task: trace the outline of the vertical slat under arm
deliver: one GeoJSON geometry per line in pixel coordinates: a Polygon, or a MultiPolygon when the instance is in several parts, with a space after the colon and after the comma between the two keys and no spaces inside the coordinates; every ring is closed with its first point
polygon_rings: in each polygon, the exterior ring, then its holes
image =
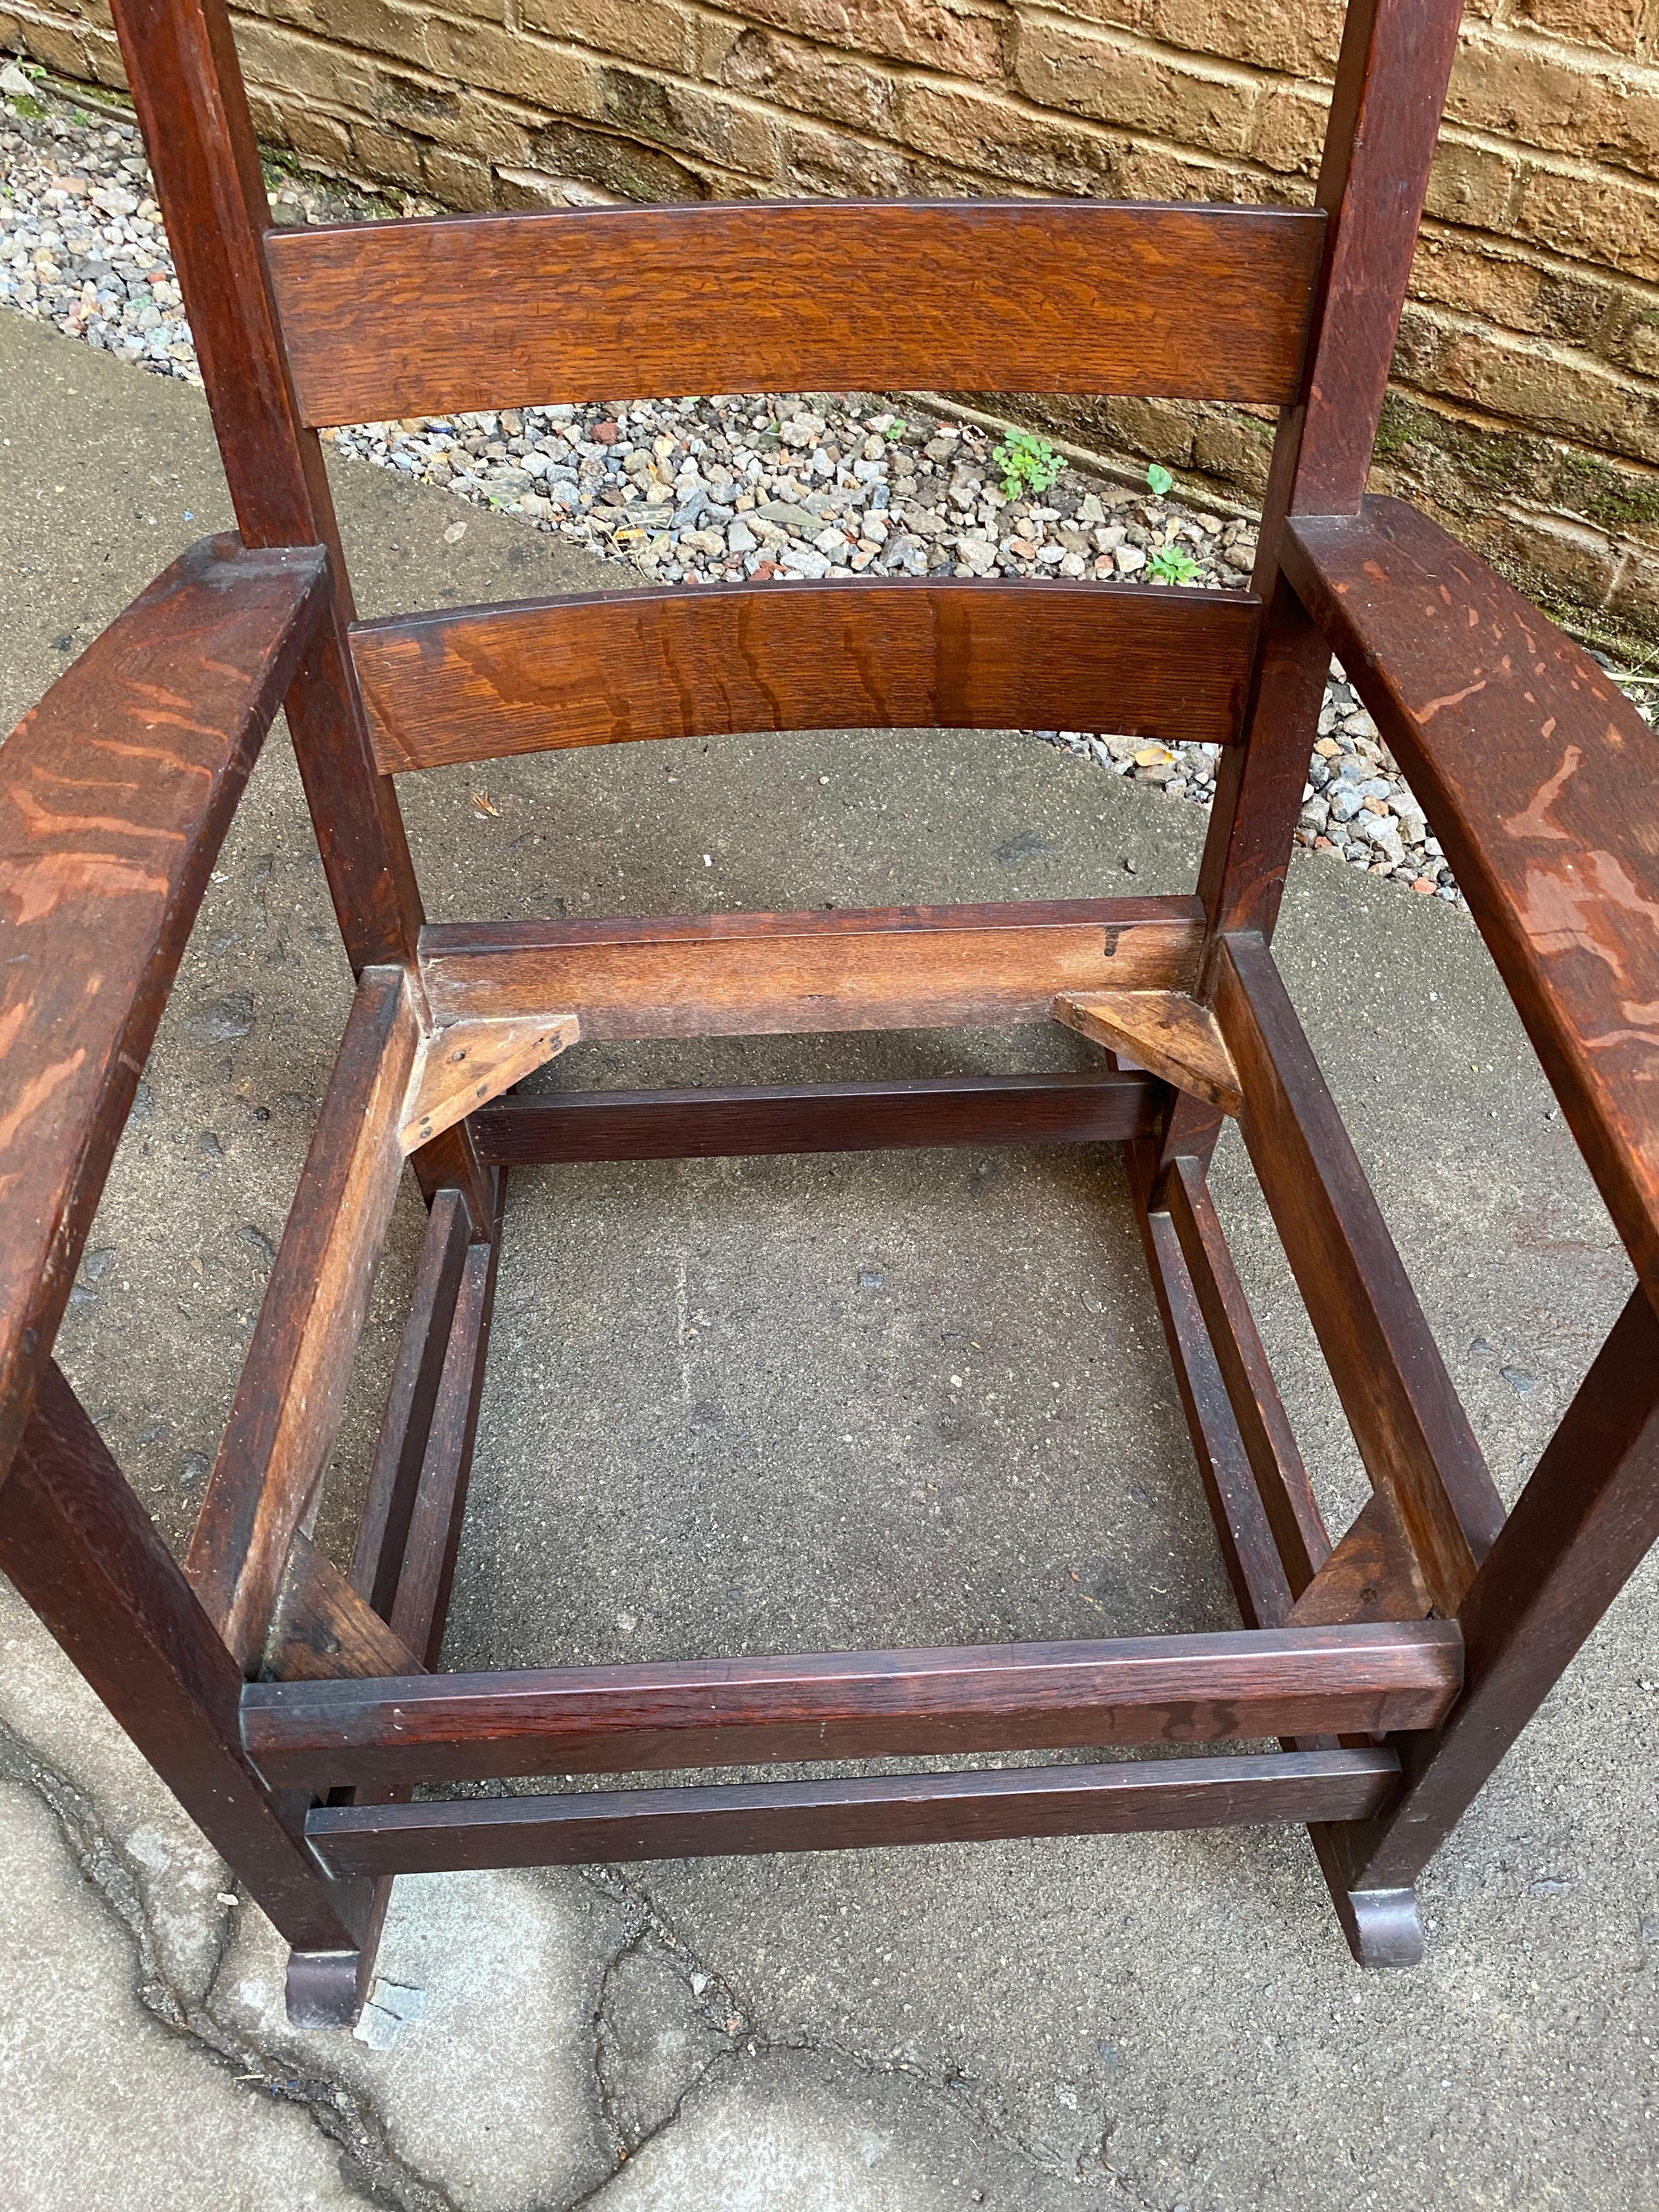
{"type": "Polygon", "coordinates": [[[1463,1694],[1437,1732],[1406,1746],[1407,1788],[1385,1817],[1347,1841],[1356,1887],[1411,1884],[1453,1828],[1659,1535],[1659,1321],[1640,1287],[1632,1294],[1561,1421],[1471,1586],[1458,1616],[1466,1642],[1467,1669],[1463,1694]]]}
{"type": "Polygon", "coordinates": [[[240,1664],[249,1666],[262,1647],[290,1544],[314,1498],[338,1428],[346,1383],[402,1167],[398,1121],[419,1036],[404,970],[367,969],[356,994],[188,1552],[185,1571],[240,1664]]]}
{"type": "Polygon", "coordinates": [[[414,1500],[438,1395],[468,1248],[469,1215],[460,1191],[444,1188],[433,1200],[408,1317],[380,1429],[350,1572],[351,1585],[378,1613],[389,1620],[404,1554],[414,1500]]]}
{"type": "Polygon", "coordinates": [[[330,1883],[302,1838],[285,1826],[276,1799],[241,1752],[238,1709],[242,1677],[178,1567],[58,1368],[49,1364],[0,1502],[0,1565],[112,1714],[290,1944],[307,1951],[352,1953],[369,1902],[368,1887],[330,1883]]]}
{"type": "Polygon", "coordinates": [[[113,18],[166,223],[240,531],[248,546],[324,544],[330,555],[335,595],[326,618],[289,691],[288,720],[339,925],[355,970],[371,963],[413,960],[422,913],[392,781],[377,771],[345,635],[354,611],[317,434],[301,427],[261,247],[270,214],[224,0],[112,0],[113,18]]]}
{"type": "Polygon", "coordinates": [[[486,1360],[500,1250],[501,1211],[507,1170],[497,1170],[490,1241],[468,1247],[391,1618],[395,1632],[431,1668],[435,1668],[441,1647],[467,1491],[486,1360]]]}
{"type": "Polygon", "coordinates": [[[1126,1164],[1152,1279],[1200,1472],[1241,1616],[1249,1626],[1281,1626],[1289,1616],[1293,1597],[1210,1335],[1175,1224],[1167,1208],[1152,1204],[1156,1156],[1150,1142],[1125,1146],[1126,1164]]]}
{"type": "Polygon", "coordinates": [[[1182,1249],[1204,1323],[1223,1377],[1292,1597],[1299,1597],[1332,1550],[1321,1514],[1200,1166],[1191,1158],[1176,1158],[1161,1188],[1182,1249]]]}
{"type": "Polygon", "coordinates": [[[1241,1131],[1372,1484],[1391,1490],[1439,1611],[1451,1618],[1504,1521],[1502,1503],[1393,1243],[1263,938],[1250,933],[1220,939],[1216,1008],[1243,1084],[1241,1131]]]}

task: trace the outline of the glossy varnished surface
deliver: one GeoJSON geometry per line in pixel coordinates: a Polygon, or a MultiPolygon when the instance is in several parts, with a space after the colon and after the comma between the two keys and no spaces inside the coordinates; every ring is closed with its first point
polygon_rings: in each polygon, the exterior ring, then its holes
{"type": "Polygon", "coordinates": [[[480,1111],[472,1124],[483,1158],[503,1164],[757,1156],[766,1154],[981,1145],[1121,1142],[1151,1133],[1165,1097],[1162,1086],[1148,1076],[1103,1074],[1034,1074],[716,1090],[556,1092],[501,1100],[480,1111]]]}
{"type": "Polygon", "coordinates": [[[307,1819],[307,1839],[337,1875],[588,1863],[1023,1837],[1121,1832],[1288,1820],[1352,1819],[1376,1810],[1398,1784],[1398,1754],[1388,1749],[1127,1763],[569,1795],[392,1807],[320,1808],[307,1819]]]}
{"type": "Polygon", "coordinates": [[[1116,392],[1282,403],[1293,397],[1324,224],[1319,213],[1238,207],[982,199],[954,204],[839,201],[577,210],[280,230],[267,237],[266,253],[302,415],[313,425],[510,404],[724,392],[924,388],[1116,392]]]}
{"type": "Polygon", "coordinates": [[[1474,555],[1416,510],[1392,499],[1370,499],[1356,519],[1297,522],[1286,554],[1291,580],[1324,628],[1405,770],[1444,848],[1616,1224],[1650,1291],[1659,1287],[1659,738],[1589,656],[1474,555]]]}
{"type": "Polygon", "coordinates": [[[1151,739],[1226,744],[1237,736],[1259,610],[1249,595],[1118,584],[913,579],[763,584],[624,592],[449,611],[357,625],[351,643],[380,766],[388,773],[568,746],[754,731],[856,727],[1071,728],[1139,734],[1151,739]]]}
{"type": "Polygon", "coordinates": [[[33,1374],[53,1340],[100,1193],[221,840],[305,640],[324,569],[319,551],[246,553],[227,538],[203,541],[175,562],[54,684],[0,748],[0,1479],[26,1413],[33,1374]]]}
{"type": "Polygon", "coordinates": [[[248,1753],[270,1781],[316,1789],[528,1773],[599,1771],[1103,1743],[1196,1743],[1240,1737],[1428,1726],[1450,1706],[1462,1679],[1461,1639],[1454,1625],[1432,1623],[1086,1641],[413,1677],[388,1681],[260,1683],[244,1692],[241,1723],[248,1753]]]}

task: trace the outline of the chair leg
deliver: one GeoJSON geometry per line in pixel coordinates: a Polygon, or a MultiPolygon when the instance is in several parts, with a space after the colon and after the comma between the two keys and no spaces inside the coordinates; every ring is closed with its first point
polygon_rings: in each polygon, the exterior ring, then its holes
{"type": "Polygon", "coordinates": [[[354,2027],[369,1994],[392,1889],[392,1877],[377,1879],[368,1918],[358,1949],[291,1951],[285,1979],[286,2012],[290,2025],[296,2029],[349,2029],[354,2027]]]}
{"type": "Polygon", "coordinates": [[[1352,1958],[1363,1969],[1410,1968],[1421,1963],[1425,1942],[1415,1887],[1353,1888],[1340,1829],[1334,1824],[1318,1824],[1308,1830],[1352,1958]]]}

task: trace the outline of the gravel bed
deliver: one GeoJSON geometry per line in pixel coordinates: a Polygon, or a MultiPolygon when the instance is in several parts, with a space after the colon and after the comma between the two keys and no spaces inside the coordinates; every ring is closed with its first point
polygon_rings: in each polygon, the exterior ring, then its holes
{"type": "MultiPolygon", "coordinates": [[[[915,402],[848,395],[775,395],[540,407],[356,425],[323,433],[339,450],[447,489],[460,500],[501,508],[665,583],[866,574],[1112,578],[1235,588],[1247,583],[1256,546],[1254,526],[1042,457],[1060,472],[1039,489],[1009,483],[996,430],[924,411],[915,402]]],[[[0,301],[149,370],[201,382],[139,134],[112,108],[92,112],[9,64],[0,73],[0,301]]],[[[1304,798],[1297,841],[1427,895],[1458,900],[1450,870],[1370,716],[1334,661],[1304,798]]],[[[1217,747],[1048,730],[1034,734],[1103,768],[1204,806],[1213,798],[1217,747]]],[[[430,203],[272,167],[268,173],[278,219],[295,222],[434,212],[430,203]]]]}

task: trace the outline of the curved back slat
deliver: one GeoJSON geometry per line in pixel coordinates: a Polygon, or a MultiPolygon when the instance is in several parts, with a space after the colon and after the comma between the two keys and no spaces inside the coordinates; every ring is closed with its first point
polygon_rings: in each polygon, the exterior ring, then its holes
{"type": "Polygon", "coordinates": [[[267,234],[267,258],[303,420],[311,426],[550,402],[794,390],[912,389],[1102,392],[1284,404],[1294,399],[1325,225],[1319,212],[1243,207],[1030,200],[951,203],[823,202],[582,210],[283,229],[267,234]]]}
{"type": "Polygon", "coordinates": [[[1127,585],[894,579],[629,591],[440,611],[356,625],[351,644],[380,767],[392,772],[579,745],[755,731],[850,727],[1070,728],[1224,744],[1237,736],[1260,605],[1250,594],[1127,585]]]}

